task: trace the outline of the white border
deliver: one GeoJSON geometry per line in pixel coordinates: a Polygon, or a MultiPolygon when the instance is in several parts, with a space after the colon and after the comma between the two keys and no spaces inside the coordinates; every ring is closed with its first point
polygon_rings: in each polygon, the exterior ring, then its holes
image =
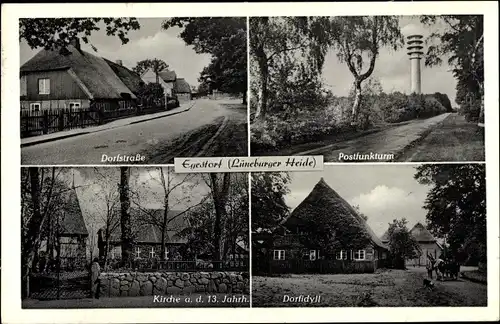
{"type": "Polygon", "coordinates": [[[330,321],[341,322],[378,321],[382,322],[405,321],[475,321],[499,319],[499,258],[498,153],[498,102],[498,7],[496,2],[410,2],[318,3],[238,3],[208,4],[202,3],[146,4],[128,4],[124,3],[108,4],[2,4],[2,118],[2,243],[2,320],[6,323],[65,323],[74,322],[95,323],[112,322],[131,323],[154,322],[256,322],[260,321],[291,322],[330,321]],[[203,309],[131,309],[27,310],[21,310],[19,267],[20,263],[20,198],[19,194],[20,172],[19,113],[19,70],[18,17],[121,16],[148,17],[163,16],[317,16],[332,15],[414,15],[418,14],[484,14],[485,24],[485,80],[487,189],[488,265],[488,307],[384,308],[321,308],[307,309],[303,308],[203,309]]]}

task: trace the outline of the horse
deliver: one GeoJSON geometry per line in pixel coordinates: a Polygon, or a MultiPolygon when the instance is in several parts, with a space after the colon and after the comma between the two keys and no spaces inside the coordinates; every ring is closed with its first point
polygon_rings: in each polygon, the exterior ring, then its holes
{"type": "Polygon", "coordinates": [[[447,260],[442,262],[438,265],[438,269],[439,271],[442,275],[443,279],[445,278],[449,278],[453,280],[457,280],[459,275],[460,270],[460,266],[459,263],[453,260],[447,260]]]}

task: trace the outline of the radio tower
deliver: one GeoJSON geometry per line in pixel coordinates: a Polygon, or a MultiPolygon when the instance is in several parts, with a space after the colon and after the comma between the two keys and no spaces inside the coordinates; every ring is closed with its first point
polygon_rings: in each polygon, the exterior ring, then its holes
{"type": "Polygon", "coordinates": [[[406,36],[407,53],[409,57],[411,65],[411,93],[421,94],[421,60],[424,54],[423,49],[423,35],[414,33],[412,33],[406,36]]]}

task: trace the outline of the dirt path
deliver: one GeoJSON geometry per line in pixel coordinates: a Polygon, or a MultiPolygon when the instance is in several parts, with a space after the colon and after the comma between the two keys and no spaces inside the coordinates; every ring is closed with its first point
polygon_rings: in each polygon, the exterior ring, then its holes
{"type": "Polygon", "coordinates": [[[372,274],[306,275],[291,275],[287,277],[254,277],[252,282],[253,290],[252,302],[254,307],[296,306],[309,307],[313,306],[346,307],[368,307],[372,306],[391,307],[438,306],[486,306],[487,296],[487,289],[485,285],[465,281],[461,279],[455,282],[437,282],[434,290],[423,287],[424,272],[396,270],[388,270],[372,274]],[[315,303],[306,303],[302,300],[295,302],[286,302],[287,298],[300,296],[300,295],[313,297],[320,296],[319,301],[315,303]]]}
{"type": "Polygon", "coordinates": [[[329,162],[337,161],[342,162],[351,162],[358,160],[366,162],[387,161],[393,161],[397,159],[403,150],[426,135],[430,130],[449,116],[449,112],[431,118],[419,120],[413,120],[406,124],[388,129],[351,140],[326,146],[322,148],[310,150],[306,152],[301,152],[300,155],[324,155],[324,161],[329,162]],[[371,155],[372,153],[376,156],[368,158],[360,157],[363,155],[371,155]]]}

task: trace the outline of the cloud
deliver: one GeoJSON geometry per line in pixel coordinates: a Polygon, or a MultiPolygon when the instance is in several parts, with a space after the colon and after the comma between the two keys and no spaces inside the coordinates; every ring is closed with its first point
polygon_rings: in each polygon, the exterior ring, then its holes
{"type": "Polygon", "coordinates": [[[354,206],[358,205],[361,212],[368,216],[368,223],[377,235],[381,236],[387,229],[389,224],[392,220],[406,218],[411,228],[417,221],[421,221],[425,217],[425,213],[422,207],[422,202],[425,197],[421,197],[421,193],[410,192],[401,188],[395,187],[391,187],[384,185],[378,185],[370,191],[359,195],[348,201],[354,206]]]}

